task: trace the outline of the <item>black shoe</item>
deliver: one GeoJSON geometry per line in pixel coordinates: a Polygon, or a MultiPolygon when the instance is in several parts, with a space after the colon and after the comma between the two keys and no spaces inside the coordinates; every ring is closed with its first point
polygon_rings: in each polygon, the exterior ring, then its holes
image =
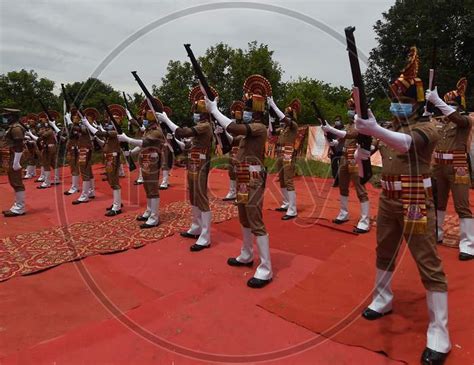
{"type": "Polygon", "coordinates": [[[340,224],[338,225],[345,223],[349,221],[350,220],[343,220],[335,219],[331,221],[335,224],[340,224]]]}
{"type": "Polygon", "coordinates": [[[111,209],[109,210],[105,213],[105,216],[114,216],[118,215],[122,213],[122,210],[116,210],[118,211],[111,209]]]}
{"type": "Polygon", "coordinates": [[[141,230],[142,229],[146,229],[158,227],[159,224],[154,225],[150,225],[146,223],[144,223],[140,225],[141,230]]]}
{"type": "Polygon", "coordinates": [[[35,182],[42,182],[45,180],[39,180],[39,178],[38,178],[33,181],[35,182]]]}
{"type": "MultiPolygon", "coordinates": [[[[107,211],[108,211],[112,210],[113,206],[112,204],[111,206],[107,207],[106,210],[107,211]]],[[[121,205],[121,209],[123,206],[123,202],[121,205]]]]}
{"type": "Polygon", "coordinates": [[[253,288],[262,288],[267,285],[272,281],[272,279],[266,280],[259,279],[254,277],[253,277],[247,281],[247,286],[253,288]]]}
{"type": "Polygon", "coordinates": [[[384,316],[391,314],[392,312],[391,310],[385,313],[380,313],[369,308],[367,308],[363,311],[362,316],[362,317],[368,320],[376,320],[384,316]]]}
{"type": "Polygon", "coordinates": [[[94,196],[89,196],[89,199],[95,199],[96,198],[95,194],[94,196]]]}
{"type": "Polygon", "coordinates": [[[198,239],[199,237],[199,235],[197,235],[191,234],[185,231],[186,232],[180,232],[180,235],[185,238],[198,239]]]}
{"type": "Polygon", "coordinates": [[[366,230],[360,229],[356,227],[353,229],[353,233],[362,234],[368,233],[369,231],[370,230],[366,230]]]}
{"type": "Polygon", "coordinates": [[[433,350],[427,347],[423,352],[421,356],[421,364],[426,365],[440,365],[444,364],[446,359],[448,355],[448,353],[441,353],[433,350]]]}
{"type": "Polygon", "coordinates": [[[142,182],[134,181],[134,185],[141,185],[144,183],[142,182]]]}
{"type": "Polygon", "coordinates": [[[83,203],[87,203],[90,201],[88,200],[84,201],[76,200],[71,203],[74,205],[78,205],[83,203]]]}
{"type": "Polygon", "coordinates": [[[4,211],[3,213],[4,217],[8,218],[9,217],[13,217],[22,216],[26,214],[24,213],[16,213],[9,210],[8,211],[4,211]]]}
{"type": "Polygon", "coordinates": [[[230,198],[226,198],[226,197],[221,200],[223,201],[232,201],[236,200],[236,197],[230,198]]]}
{"type": "Polygon", "coordinates": [[[204,249],[206,249],[210,248],[210,244],[205,246],[196,244],[192,244],[194,245],[190,246],[190,251],[194,252],[198,252],[204,249]]]}
{"type": "Polygon", "coordinates": [[[160,185],[159,190],[167,190],[169,186],[169,185],[165,187],[160,185]]]}
{"type": "Polygon", "coordinates": [[[275,211],[284,212],[288,211],[287,210],[287,208],[286,208],[278,207],[280,208],[276,208],[275,211]]]}
{"type": "Polygon", "coordinates": [[[459,260],[462,261],[466,261],[474,259],[474,255],[469,254],[462,252],[460,253],[459,254],[459,260]]]}
{"type": "Polygon", "coordinates": [[[287,214],[285,215],[280,219],[285,220],[289,220],[293,219],[297,217],[297,215],[291,216],[292,215],[287,215],[287,214]]]}
{"type": "Polygon", "coordinates": [[[45,186],[39,185],[41,186],[37,186],[37,189],[46,189],[51,187],[49,186],[45,186]]]}
{"type": "Polygon", "coordinates": [[[243,263],[239,261],[235,258],[230,258],[227,260],[227,264],[230,266],[241,267],[252,267],[253,265],[253,261],[251,261],[247,263],[243,263]]]}

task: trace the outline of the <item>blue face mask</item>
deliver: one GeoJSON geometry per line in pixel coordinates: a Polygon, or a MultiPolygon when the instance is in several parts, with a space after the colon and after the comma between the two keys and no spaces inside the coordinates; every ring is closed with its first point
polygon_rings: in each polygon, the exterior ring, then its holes
{"type": "Polygon", "coordinates": [[[1,122],[3,126],[7,126],[9,123],[8,119],[4,117],[2,117],[2,121],[1,122]]]}
{"type": "Polygon", "coordinates": [[[253,117],[253,113],[249,111],[244,111],[243,114],[243,122],[246,123],[250,123],[252,121],[253,117]]]}
{"type": "Polygon", "coordinates": [[[149,125],[149,124],[148,120],[144,119],[143,121],[143,125],[146,129],[149,125]]]}
{"type": "Polygon", "coordinates": [[[390,106],[390,111],[392,115],[398,118],[408,118],[413,112],[413,106],[412,104],[400,103],[394,103],[392,102],[390,106]]]}
{"type": "Polygon", "coordinates": [[[107,124],[106,123],[105,129],[108,130],[113,130],[114,129],[113,124],[109,124],[111,123],[107,124]]]}
{"type": "Polygon", "coordinates": [[[355,110],[349,110],[347,111],[347,115],[350,119],[354,119],[356,112],[355,114],[355,110]]]}
{"type": "Polygon", "coordinates": [[[200,114],[198,113],[193,113],[193,120],[196,125],[200,120],[200,114]]]}

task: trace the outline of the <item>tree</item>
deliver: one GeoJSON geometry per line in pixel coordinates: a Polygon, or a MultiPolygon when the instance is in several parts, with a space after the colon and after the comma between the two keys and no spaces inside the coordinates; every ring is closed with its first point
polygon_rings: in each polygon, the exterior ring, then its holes
{"type": "MultiPolygon", "coordinates": [[[[420,64],[419,75],[424,81],[427,88],[428,70],[431,66],[433,37],[437,36],[436,82],[441,95],[450,90],[454,89],[459,78],[465,75],[468,79],[468,94],[472,95],[474,84],[474,24],[474,2],[467,0],[397,0],[395,4],[386,12],[382,14],[383,19],[377,21],[374,27],[377,37],[378,45],[370,53],[368,68],[365,77],[369,94],[376,95],[382,97],[388,89],[388,83],[399,75],[406,62],[406,57],[409,47],[416,45],[420,54],[420,64]]],[[[471,96],[471,106],[473,101],[471,96]]]]}
{"type": "Polygon", "coordinates": [[[40,99],[50,109],[61,110],[61,104],[59,99],[53,92],[55,82],[46,78],[39,78],[37,73],[33,70],[27,71],[23,69],[19,71],[13,71],[0,75],[0,107],[9,107],[21,109],[23,115],[30,112],[37,113],[42,111],[41,106],[38,101],[40,99]]]}
{"type": "Polygon", "coordinates": [[[65,87],[67,92],[84,108],[93,107],[101,111],[103,109],[101,101],[103,99],[108,104],[116,103],[123,105],[123,98],[120,92],[116,91],[111,85],[105,83],[98,79],[90,78],[84,82],[75,82],[72,84],[66,84],[65,87]]]}
{"type": "MultiPolygon", "coordinates": [[[[256,73],[267,77],[270,82],[277,97],[281,97],[282,86],[281,81],[282,70],[278,63],[272,57],[274,52],[269,50],[267,45],[259,44],[255,41],[248,44],[248,49],[234,49],[224,43],[220,43],[207,49],[204,56],[197,58],[211,86],[215,87],[219,94],[219,106],[224,113],[228,113],[230,106],[234,100],[241,99],[243,92],[242,87],[245,79],[250,75],[256,73]]],[[[190,116],[190,105],[188,101],[189,90],[197,84],[192,68],[190,63],[171,60],[168,65],[166,75],[162,78],[160,86],[153,85],[153,93],[173,109],[174,120],[182,124],[192,124],[190,116]]]]}

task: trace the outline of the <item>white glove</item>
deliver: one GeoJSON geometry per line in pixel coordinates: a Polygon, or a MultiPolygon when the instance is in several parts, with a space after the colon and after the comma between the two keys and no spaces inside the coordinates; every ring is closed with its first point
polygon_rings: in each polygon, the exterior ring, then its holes
{"type": "Polygon", "coordinates": [[[371,153],[371,152],[364,149],[362,147],[358,146],[354,154],[354,157],[356,161],[361,161],[370,159],[371,153]]]}
{"type": "Polygon", "coordinates": [[[98,136],[94,136],[95,139],[102,148],[105,144],[105,142],[97,137],[98,136]]]}
{"type": "Polygon", "coordinates": [[[98,129],[91,125],[87,119],[85,118],[83,118],[82,121],[87,128],[88,128],[92,135],[95,135],[98,131],[98,129]]]}
{"type": "Polygon", "coordinates": [[[130,151],[123,151],[124,156],[127,157],[130,155],[130,151]]]}
{"type": "Polygon", "coordinates": [[[14,154],[14,158],[13,165],[12,167],[14,171],[17,171],[22,169],[22,165],[21,167],[20,162],[22,154],[21,152],[15,152],[14,154]]]}
{"type": "Polygon", "coordinates": [[[145,132],[146,128],[142,125],[141,127],[140,125],[140,130],[141,132],[145,132]]]}
{"type": "Polygon", "coordinates": [[[277,116],[279,120],[280,121],[284,119],[285,118],[285,114],[277,107],[274,101],[272,96],[268,97],[267,98],[267,102],[272,109],[273,109],[277,116]]]}
{"type": "Polygon", "coordinates": [[[29,129],[26,133],[35,141],[37,141],[39,137],[35,136],[29,129]]]}
{"type": "Polygon", "coordinates": [[[141,147],[137,147],[139,146],[135,147],[129,152],[133,155],[135,155],[139,153],[141,149],[141,147]]]}
{"type": "Polygon", "coordinates": [[[381,140],[389,146],[397,151],[402,153],[407,152],[410,148],[412,141],[412,137],[407,134],[396,132],[384,128],[379,125],[370,109],[369,109],[368,113],[369,119],[362,119],[356,114],[354,119],[356,128],[359,133],[367,135],[372,136],[381,140]]]}
{"type": "Polygon", "coordinates": [[[125,109],[126,113],[128,119],[131,120],[132,118],[131,114],[128,109],[125,109]]]}
{"type": "Polygon", "coordinates": [[[143,140],[139,139],[135,139],[131,138],[124,134],[119,134],[117,137],[120,142],[125,142],[131,144],[135,146],[142,147],[143,143],[143,140]]]}
{"type": "Polygon", "coordinates": [[[185,143],[175,138],[176,143],[180,146],[181,149],[185,149],[185,143]]]}
{"type": "Polygon", "coordinates": [[[106,131],[103,127],[103,126],[99,124],[98,127],[98,129],[102,132],[106,132],[106,131]]]}
{"type": "Polygon", "coordinates": [[[170,120],[165,112],[162,113],[156,112],[156,115],[159,121],[166,124],[170,129],[173,133],[179,128],[179,127],[170,120]]]}
{"type": "Polygon", "coordinates": [[[69,112],[65,113],[64,118],[64,119],[67,125],[71,125],[73,123],[71,119],[71,115],[69,112]]]}
{"type": "Polygon", "coordinates": [[[166,135],[166,139],[171,140],[174,138],[172,134],[168,133],[166,135]]]}
{"type": "Polygon", "coordinates": [[[326,133],[324,134],[330,133],[336,136],[336,138],[340,139],[345,137],[347,133],[345,130],[340,130],[333,127],[327,123],[321,126],[322,130],[326,133]]]}
{"type": "Polygon", "coordinates": [[[332,139],[330,143],[329,141],[329,146],[331,147],[335,147],[338,146],[339,142],[337,139],[333,139],[333,141],[332,139]]]}
{"type": "Polygon", "coordinates": [[[55,121],[53,120],[48,120],[49,125],[52,127],[55,132],[55,133],[59,133],[60,131],[60,130],[57,126],[55,121]]]}
{"type": "Polygon", "coordinates": [[[217,106],[218,97],[213,100],[215,101],[210,101],[205,95],[205,101],[208,112],[212,114],[219,124],[225,129],[232,123],[232,120],[222,114],[219,110],[217,106]]]}
{"type": "Polygon", "coordinates": [[[225,131],[224,130],[219,124],[218,126],[216,126],[214,130],[216,134],[221,134],[225,131]]]}
{"type": "Polygon", "coordinates": [[[447,104],[440,98],[438,94],[437,87],[435,87],[434,90],[427,90],[425,94],[425,99],[430,102],[437,108],[441,111],[444,116],[448,116],[453,113],[457,110],[447,104]]]}

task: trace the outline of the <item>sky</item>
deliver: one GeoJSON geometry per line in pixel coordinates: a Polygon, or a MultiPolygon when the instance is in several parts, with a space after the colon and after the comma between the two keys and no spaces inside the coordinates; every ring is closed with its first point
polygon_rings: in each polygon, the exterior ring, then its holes
{"type": "MultiPolygon", "coordinates": [[[[169,60],[187,60],[183,43],[190,43],[196,56],[205,52],[206,48],[221,41],[235,48],[246,48],[248,42],[255,40],[260,43],[268,44],[284,71],[283,81],[296,79],[300,76],[314,78],[334,85],[351,86],[351,77],[345,45],[323,30],[288,16],[272,12],[253,9],[235,8],[213,9],[218,5],[222,6],[225,1],[199,0],[125,0],[0,0],[0,74],[19,69],[35,70],[41,77],[47,77],[57,83],[55,92],[59,92],[60,83],[83,81],[94,75],[117,89],[132,93],[139,90],[130,72],[135,69],[147,85],[159,84],[169,60]],[[189,12],[184,16],[171,21],[139,36],[132,36],[133,42],[119,52],[116,47],[144,27],[151,23],[180,11],[205,4],[214,4],[209,11],[198,13],[189,12]],[[109,56],[118,53],[115,58],[109,56]]],[[[360,52],[368,56],[376,41],[373,26],[393,4],[394,0],[273,1],[265,0],[254,2],[286,8],[308,16],[342,35],[346,25],[356,26],[355,38],[360,52]]],[[[365,66],[362,61],[361,66],[364,72],[365,66]]]]}

